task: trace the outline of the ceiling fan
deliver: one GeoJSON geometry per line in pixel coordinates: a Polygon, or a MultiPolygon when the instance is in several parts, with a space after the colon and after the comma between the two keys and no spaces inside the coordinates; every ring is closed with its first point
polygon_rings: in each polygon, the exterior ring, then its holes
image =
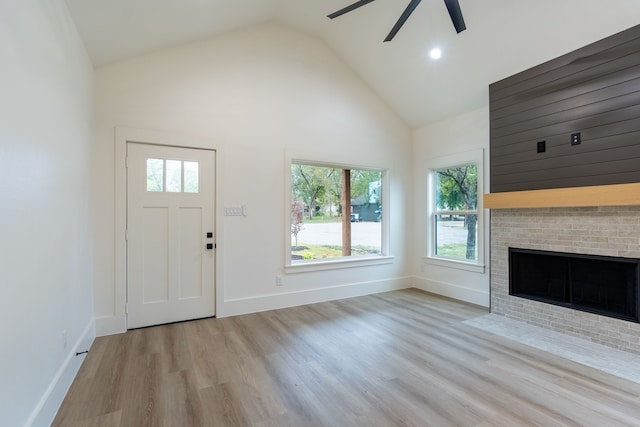
{"type": "MultiPolygon", "coordinates": [[[[464,31],[466,27],[458,0],[444,0],[453,24],[457,33],[464,31]]],[[[411,0],[409,4],[404,11],[390,32],[384,40],[384,42],[391,41],[421,1],[422,0],[411,0]]],[[[329,18],[333,19],[374,1],[375,0],[360,0],[346,7],[328,15],[329,18]]]]}

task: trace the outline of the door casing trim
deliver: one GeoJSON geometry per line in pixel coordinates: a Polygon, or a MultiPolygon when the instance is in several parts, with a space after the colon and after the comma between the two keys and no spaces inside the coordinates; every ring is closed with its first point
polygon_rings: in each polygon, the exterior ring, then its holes
{"type": "Polygon", "coordinates": [[[127,227],[127,196],[126,159],[128,142],[210,150],[215,151],[215,213],[214,232],[217,247],[214,258],[215,280],[214,289],[216,313],[220,312],[220,304],[224,299],[223,268],[224,264],[222,247],[224,239],[223,214],[223,172],[222,167],[223,145],[209,139],[177,133],[120,127],[115,127],[115,189],[114,268],[114,296],[112,317],[106,316],[96,319],[98,336],[125,332],[127,328],[126,304],[127,292],[126,282],[127,278],[127,250],[125,234],[127,227]],[[189,141],[187,146],[184,141],[189,141]]]}

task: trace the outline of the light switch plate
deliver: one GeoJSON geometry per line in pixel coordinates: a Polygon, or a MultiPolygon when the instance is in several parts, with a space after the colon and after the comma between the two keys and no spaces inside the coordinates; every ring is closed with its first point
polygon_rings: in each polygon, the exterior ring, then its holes
{"type": "Polygon", "coordinates": [[[224,206],[224,215],[227,216],[242,216],[243,214],[243,210],[241,205],[226,205],[228,206],[224,206]]]}

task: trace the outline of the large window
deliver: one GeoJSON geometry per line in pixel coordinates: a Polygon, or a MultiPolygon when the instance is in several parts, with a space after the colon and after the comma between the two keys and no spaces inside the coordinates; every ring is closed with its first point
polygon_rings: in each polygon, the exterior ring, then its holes
{"type": "Polygon", "coordinates": [[[384,207],[383,194],[384,171],[375,169],[350,168],[333,165],[325,165],[299,161],[291,161],[290,204],[290,264],[301,264],[333,260],[373,257],[385,255],[383,240],[384,207]]]}
{"type": "Polygon", "coordinates": [[[482,242],[482,213],[481,208],[482,184],[482,150],[465,155],[453,156],[433,161],[429,168],[428,187],[428,211],[429,223],[427,240],[428,244],[427,257],[434,260],[449,261],[478,265],[483,265],[482,242]]]}

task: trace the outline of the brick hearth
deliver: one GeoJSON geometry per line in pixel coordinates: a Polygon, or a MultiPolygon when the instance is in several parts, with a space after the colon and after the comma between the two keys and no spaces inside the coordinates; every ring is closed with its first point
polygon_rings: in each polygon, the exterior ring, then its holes
{"type": "Polygon", "coordinates": [[[512,296],[508,293],[508,247],[575,253],[640,258],[640,205],[619,207],[493,209],[491,213],[491,312],[556,331],[583,338],[615,348],[640,354],[640,324],[579,311],[512,296]]]}

